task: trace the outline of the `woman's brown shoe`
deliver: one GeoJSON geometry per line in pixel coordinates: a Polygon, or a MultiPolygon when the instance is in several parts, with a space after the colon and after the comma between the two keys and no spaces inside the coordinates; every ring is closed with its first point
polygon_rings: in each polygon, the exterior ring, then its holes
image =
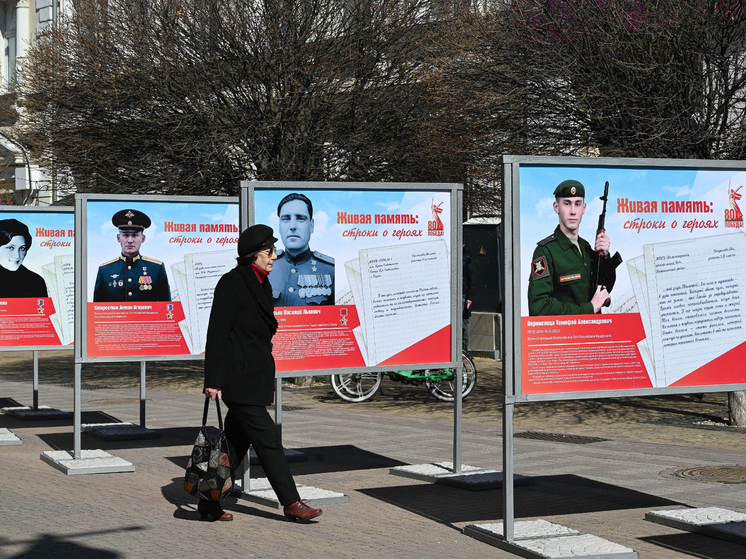
{"type": "Polygon", "coordinates": [[[220,506],[218,502],[202,500],[200,500],[198,506],[198,510],[200,514],[200,519],[204,521],[206,520],[215,521],[229,521],[233,520],[233,514],[226,512],[220,506]]]}
{"type": "Polygon", "coordinates": [[[300,500],[284,507],[284,513],[287,518],[293,521],[305,522],[321,515],[323,510],[310,507],[304,501],[300,500]]]}

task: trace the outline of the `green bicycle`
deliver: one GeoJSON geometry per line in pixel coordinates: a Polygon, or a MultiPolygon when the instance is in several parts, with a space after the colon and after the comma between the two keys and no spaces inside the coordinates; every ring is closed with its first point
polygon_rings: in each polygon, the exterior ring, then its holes
{"type": "MultiPolygon", "coordinates": [[[[412,385],[425,385],[430,393],[435,397],[443,401],[453,402],[456,386],[456,380],[452,369],[429,369],[427,370],[407,370],[403,371],[339,374],[332,375],[330,379],[331,385],[335,393],[342,399],[349,402],[362,402],[371,398],[379,390],[384,374],[392,380],[412,385]]],[[[466,397],[475,388],[477,377],[477,370],[473,360],[466,352],[462,352],[463,369],[462,382],[462,398],[466,397]]]]}

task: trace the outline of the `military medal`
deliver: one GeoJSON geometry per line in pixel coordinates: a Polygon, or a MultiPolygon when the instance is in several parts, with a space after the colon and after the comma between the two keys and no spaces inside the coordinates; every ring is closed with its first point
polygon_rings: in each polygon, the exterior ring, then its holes
{"type": "Polygon", "coordinates": [[[139,281],[140,287],[138,288],[142,291],[150,290],[153,288],[152,285],[152,277],[148,276],[140,276],[139,281]]]}
{"type": "Polygon", "coordinates": [[[298,286],[304,288],[299,292],[300,298],[309,298],[319,296],[327,296],[331,295],[331,291],[332,279],[330,274],[306,274],[298,276],[298,286]]]}

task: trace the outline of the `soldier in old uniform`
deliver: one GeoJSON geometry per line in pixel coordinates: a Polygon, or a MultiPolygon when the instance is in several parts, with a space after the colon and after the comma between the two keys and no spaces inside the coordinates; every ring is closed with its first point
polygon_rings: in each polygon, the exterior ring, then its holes
{"type": "Polygon", "coordinates": [[[577,180],[565,180],[555,188],[553,207],[559,218],[559,224],[552,235],[538,242],[533,254],[528,292],[529,314],[533,316],[552,315],[587,314],[597,313],[606,302],[616,279],[614,266],[609,258],[610,238],[602,231],[597,232],[594,250],[587,241],[579,236],[579,227],[586,208],[584,186],[577,180]],[[596,286],[596,275],[599,263],[601,257],[601,282],[596,286]]]}
{"type": "Polygon", "coordinates": [[[131,209],[126,209],[113,214],[112,223],[118,229],[117,240],[121,246],[120,256],[103,264],[99,267],[94,289],[93,302],[171,301],[170,289],[165,266],[161,261],[140,254],[140,247],[146,238],[143,231],[152,225],[150,218],[143,212],[131,209]]]}
{"type": "Polygon", "coordinates": [[[317,251],[312,251],[309,246],[310,238],[314,230],[313,207],[311,202],[304,194],[292,193],[283,198],[278,205],[279,230],[284,249],[278,252],[272,275],[272,280],[274,304],[281,307],[315,305],[331,305],[335,304],[334,289],[334,259],[317,251]]]}

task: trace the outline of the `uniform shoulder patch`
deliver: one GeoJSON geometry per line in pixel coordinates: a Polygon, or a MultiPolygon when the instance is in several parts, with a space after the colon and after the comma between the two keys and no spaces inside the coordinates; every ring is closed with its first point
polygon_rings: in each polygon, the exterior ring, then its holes
{"type": "Polygon", "coordinates": [[[149,257],[145,256],[141,256],[141,259],[145,261],[159,265],[163,264],[162,261],[149,257]]]}
{"type": "Polygon", "coordinates": [[[313,254],[315,258],[319,260],[330,264],[334,264],[334,258],[323,254],[317,251],[313,251],[313,254]]]}
{"type": "Polygon", "coordinates": [[[98,267],[101,267],[106,266],[113,263],[118,262],[116,261],[120,260],[120,257],[117,257],[109,261],[105,262],[98,267]]]}
{"type": "Polygon", "coordinates": [[[545,256],[541,256],[532,262],[532,276],[536,278],[541,278],[547,276],[547,269],[546,260],[545,256]]]}
{"type": "Polygon", "coordinates": [[[548,244],[550,242],[555,240],[556,239],[554,235],[553,234],[537,242],[538,247],[539,246],[544,246],[548,244]]]}

